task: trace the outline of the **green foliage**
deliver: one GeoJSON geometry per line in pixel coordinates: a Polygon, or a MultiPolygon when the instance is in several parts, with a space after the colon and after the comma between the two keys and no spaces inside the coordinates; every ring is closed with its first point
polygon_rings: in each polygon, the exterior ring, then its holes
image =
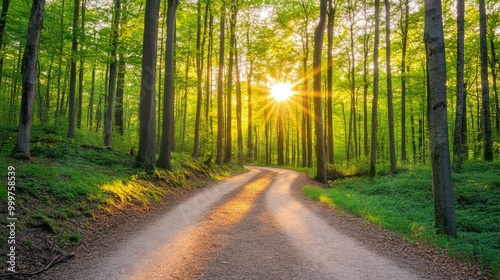
{"type": "Polygon", "coordinates": [[[459,236],[456,240],[437,235],[433,226],[433,213],[431,172],[429,167],[419,166],[414,166],[394,177],[380,177],[372,180],[365,178],[352,178],[335,181],[332,188],[327,190],[314,187],[305,187],[304,192],[309,196],[333,207],[346,210],[356,215],[363,217],[373,223],[397,232],[403,236],[412,240],[425,241],[439,246],[453,255],[457,255],[472,262],[478,262],[484,270],[495,276],[500,270],[500,172],[500,162],[487,163],[465,162],[463,173],[453,174],[456,206],[456,217],[459,236]]]}

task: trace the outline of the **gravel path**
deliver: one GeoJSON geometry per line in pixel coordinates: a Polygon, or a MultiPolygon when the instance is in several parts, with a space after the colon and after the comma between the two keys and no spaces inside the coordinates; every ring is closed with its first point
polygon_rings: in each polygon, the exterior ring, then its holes
{"type": "Polygon", "coordinates": [[[153,220],[137,226],[130,232],[119,237],[107,247],[97,249],[82,257],[78,257],[42,275],[42,279],[467,279],[431,262],[420,255],[410,252],[382,249],[388,247],[398,247],[402,241],[395,241],[387,232],[366,229],[371,227],[352,220],[327,211],[299,194],[301,184],[309,181],[301,174],[288,170],[248,166],[249,172],[232,177],[201,190],[153,220]]]}

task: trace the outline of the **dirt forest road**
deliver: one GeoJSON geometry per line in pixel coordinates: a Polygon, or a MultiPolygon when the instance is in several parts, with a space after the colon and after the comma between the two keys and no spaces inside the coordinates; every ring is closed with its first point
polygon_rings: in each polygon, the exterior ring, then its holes
{"type": "Polygon", "coordinates": [[[140,230],[93,254],[76,258],[53,269],[41,276],[46,279],[459,279],[462,278],[404,249],[384,250],[399,242],[382,231],[370,231],[371,225],[352,226],[360,222],[348,217],[328,217],[327,208],[320,206],[300,194],[301,185],[308,180],[303,174],[288,170],[259,167],[248,167],[249,172],[231,177],[201,190],[152,221],[141,226],[140,230]]]}

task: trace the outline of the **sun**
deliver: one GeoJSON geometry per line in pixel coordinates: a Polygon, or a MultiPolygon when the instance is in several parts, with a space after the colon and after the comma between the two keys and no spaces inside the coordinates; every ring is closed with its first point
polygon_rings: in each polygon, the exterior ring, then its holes
{"type": "Polygon", "coordinates": [[[287,83],[277,83],[273,85],[272,84],[270,91],[272,99],[273,98],[277,101],[284,101],[289,99],[294,93],[292,89],[293,87],[294,86],[287,83]]]}

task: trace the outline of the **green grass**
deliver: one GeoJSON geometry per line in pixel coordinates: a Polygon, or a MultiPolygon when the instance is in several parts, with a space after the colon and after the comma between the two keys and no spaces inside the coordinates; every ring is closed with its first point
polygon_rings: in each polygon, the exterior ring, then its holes
{"type": "Polygon", "coordinates": [[[458,256],[470,262],[479,264],[483,270],[492,275],[498,275],[500,268],[500,162],[488,163],[466,162],[462,172],[453,174],[457,226],[459,238],[455,239],[436,234],[433,224],[433,201],[431,175],[430,167],[417,166],[411,167],[393,177],[386,176],[373,179],[365,178],[353,178],[334,181],[331,189],[326,189],[315,187],[307,187],[303,190],[308,196],[339,209],[346,210],[373,223],[394,231],[410,240],[427,242],[441,248],[453,256],[458,256]]]}
{"type": "MultiPolygon", "coordinates": [[[[164,195],[175,190],[181,191],[204,186],[203,180],[217,180],[243,170],[232,166],[218,166],[214,164],[206,164],[181,153],[172,153],[172,171],[162,169],[148,170],[135,167],[135,157],[128,154],[129,150],[134,143],[124,137],[116,137],[114,150],[100,148],[103,135],[78,129],[76,140],[69,140],[63,137],[66,133],[55,128],[46,128],[34,127],[32,132],[31,151],[32,158],[30,161],[14,159],[9,154],[13,148],[16,135],[14,129],[9,136],[9,140],[0,152],[0,172],[7,176],[8,166],[15,166],[16,190],[16,216],[19,222],[18,227],[20,244],[32,244],[31,240],[23,240],[23,232],[38,232],[52,235],[58,241],[61,248],[78,244],[82,238],[82,233],[77,226],[95,221],[98,213],[110,215],[119,212],[127,211],[129,206],[147,208],[152,204],[161,200],[164,195]],[[199,179],[197,184],[193,183],[195,179],[199,179]]],[[[5,206],[8,200],[7,187],[0,187],[0,202],[5,206]]],[[[0,256],[0,270],[5,267],[4,256],[0,256]]],[[[7,242],[0,242],[0,251],[4,251],[7,242]]],[[[7,236],[4,227],[0,231],[0,236],[7,236]]]]}

